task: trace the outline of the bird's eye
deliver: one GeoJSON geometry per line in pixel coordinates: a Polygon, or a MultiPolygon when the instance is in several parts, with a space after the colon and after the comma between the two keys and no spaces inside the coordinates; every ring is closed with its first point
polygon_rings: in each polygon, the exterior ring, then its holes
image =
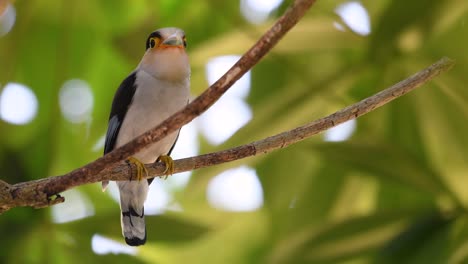
{"type": "Polygon", "coordinates": [[[150,38],[149,44],[150,48],[153,48],[159,45],[160,41],[160,39],[156,37],[151,37],[153,38],[150,38]]]}
{"type": "Polygon", "coordinates": [[[186,37],[184,35],[183,39],[183,43],[184,47],[187,47],[186,37]]]}

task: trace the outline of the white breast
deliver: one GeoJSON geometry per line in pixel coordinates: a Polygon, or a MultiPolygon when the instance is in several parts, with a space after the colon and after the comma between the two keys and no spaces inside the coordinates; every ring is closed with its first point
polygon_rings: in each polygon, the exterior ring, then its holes
{"type": "MultiPolygon", "coordinates": [[[[142,70],[138,70],[136,77],[137,88],[131,104],[127,112],[117,138],[116,148],[128,142],[152,128],[156,126],[176,112],[183,108],[188,103],[189,97],[189,79],[179,82],[174,82],[164,81],[156,79],[142,70]]],[[[152,163],[161,155],[167,154],[176,139],[178,133],[177,131],[170,134],[162,140],[149,146],[135,155],[134,156],[144,163],[152,163]]]]}

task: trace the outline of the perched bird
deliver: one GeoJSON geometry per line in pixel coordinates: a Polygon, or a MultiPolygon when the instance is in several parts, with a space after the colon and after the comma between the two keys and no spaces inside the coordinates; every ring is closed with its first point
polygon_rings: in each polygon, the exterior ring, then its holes
{"type": "MultiPolygon", "coordinates": [[[[146,50],[138,66],[121,84],[117,90],[113,100],[105,143],[104,154],[127,143],[136,137],[159,124],[167,118],[188,104],[190,83],[190,69],[189,60],[186,50],[186,38],[183,30],[176,28],[162,28],[151,33],[146,40],[146,50]]],[[[133,246],[143,245],[146,241],[146,229],[144,215],[144,203],[147,197],[148,189],[153,179],[143,180],[143,173],[147,173],[143,164],[162,160],[166,165],[166,173],[171,175],[173,168],[173,161],[169,156],[178,138],[179,130],[170,134],[162,140],[147,147],[128,159],[128,162],[137,166],[137,180],[117,182],[120,194],[121,222],[123,235],[127,244],[133,246]]],[[[109,182],[102,182],[103,191],[109,182]]]]}

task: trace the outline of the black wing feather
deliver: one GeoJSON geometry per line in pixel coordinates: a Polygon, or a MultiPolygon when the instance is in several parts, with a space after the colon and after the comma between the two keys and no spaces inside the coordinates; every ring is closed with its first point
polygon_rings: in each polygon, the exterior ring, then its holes
{"type": "Polygon", "coordinates": [[[133,72],[122,82],[117,90],[113,100],[111,112],[109,118],[108,130],[107,131],[104,150],[104,154],[105,154],[113,150],[115,145],[118,134],[124,118],[131,103],[133,99],[136,89],[136,72],[133,72]]]}

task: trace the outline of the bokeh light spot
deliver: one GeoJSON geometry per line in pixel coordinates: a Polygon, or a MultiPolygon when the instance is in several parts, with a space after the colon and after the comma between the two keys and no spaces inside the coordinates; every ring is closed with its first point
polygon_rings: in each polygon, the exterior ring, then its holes
{"type": "Polygon", "coordinates": [[[334,20],[333,25],[337,30],[344,32],[346,31],[346,28],[340,23],[335,21],[334,20]]]}
{"type": "Polygon", "coordinates": [[[336,7],[335,11],[341,18],[343,21],[351,30],[360,35],[366,36],[366,35],[370,34],[371,30],[370,23],[370,18],[366,9],[361,3],[356,1],[344,3],[336,7]]]}
{"type": "Polygon", "coordinates": [[[119,254],[124,253],[122,254],[136,255],[137,253],[137,248],[125,245],[126,244],[120,243],[118,242],[105,237],[98,234],[94,234],[91,240],[91,244],[93,252],[99,255],[103,255],[111,253],[114,254],[119,254]]]}
{"type": "MultiPolygon", "coordinates": [[[[236,55],[225,55],[216,57],[209,60],[206,65],[206,78],[210,86],[215,82],[233,66],[242,56],[236,55]]],[[[224,96],[235,97],[245,99],[248,95],[250,91],[251,75],[250,71],[248,71],[226,92],[224,96]]]]}
{"type": "Polygon", "coordinates": [[[90,87],[84,80],[73,79],[65,82],[60,90],[59,96],[59,100],[60,108],[64,117],[69,121],[73,123],[79,123],[87,121],[90,119],[93,106],[93,95],[90,87]]]}
{"type": "Polygon", "coordinates": [[[255,170],[248,167],[243,166],[238,168],[228,170],[216,176],[209,182],[207,190],[207,198],[209,202],[213,207],[229,211],[253,211],[259,209],[263,204],[263,190],[255,170]]]}
{"type": "Polygon", "coordinates": [[[247,21],[253,24],[259,24],[265,22],[273,11],[279,7],[283,0],[240,0],[240,9],[241,13],[247,21]]]}
{"type": "Polygon", "coordinates": [[[230,99],[222,98],[199,118],[200,125],[200,129],[210,144],[217,145],[222,143],[228,139],[238,130],[249,122],[252,118],[252,112],[248,104],[242,100],[233,98],[230,99]]]}
{"type": "MultiPolygon", "coordinates": [[[[210,143],[215,145],[220,144],[229,138],[239,129],[248,123],[252,117],[252,112],[249,105],[244,101],[250,91],[251,76],[249,71],[229,89],[223,97],[219,100],[205,113],[197,119],[201,125],[200,130],[210,143]]],[[[207,79],[210,85],[213,83],[227,71],[241,57],[236,55],[224,56],[214,58],[207,63],[206,68],[207,79]]]]}
{"type": "Polygon", "coordinates": [[[69,190],[63,193],[67,200],[66,203],[62,203],[51,207],[52,220],[56,223],[62,223],[74,221],[80,219],[94,215],[94,208],[90,200],[86,196],[75,190],[69,190]]]}
{"type": "Polygon", "coordinates": [[[22,84],[16,83],[8,83],[4,88],[0,95],[0,118],[6,122],[18,125],[26,124],[33,120],[37,113],[38,107],[38,102],[36,97],[33,91],[28,87],[22,84]]]}
{"type": "Polygon", "coordinates": [[[344,141],[348,139],[352,135],[356,128],[356,120],[353,119],[345,122],[327,130],[324,134],[324,139],[325,141],[334,142],[344,141]]]}
{"type": "Polygon", "coordinates": [[[167,209],[168,206],[173,199],[172,194],[168,192],[168,190],[164,188],[163,183],[159,179],[155,179],[149,187],[148,195],[146,200],[144,204],[145,214],[148,215],[156,215],[164,213],[167,209]]]}
{"type": "Polygon", "coordinates": [[[0,5],[2,5],[1,9],[5,8],[3,9],[5,10],[0,10],[0,38],[10,32],[14,25],[16,20],[16,11],[13,5],[12,5],[6,1],[6,6],[5,3],[2,4],[3,1],[0,0],[0,5]]]}

